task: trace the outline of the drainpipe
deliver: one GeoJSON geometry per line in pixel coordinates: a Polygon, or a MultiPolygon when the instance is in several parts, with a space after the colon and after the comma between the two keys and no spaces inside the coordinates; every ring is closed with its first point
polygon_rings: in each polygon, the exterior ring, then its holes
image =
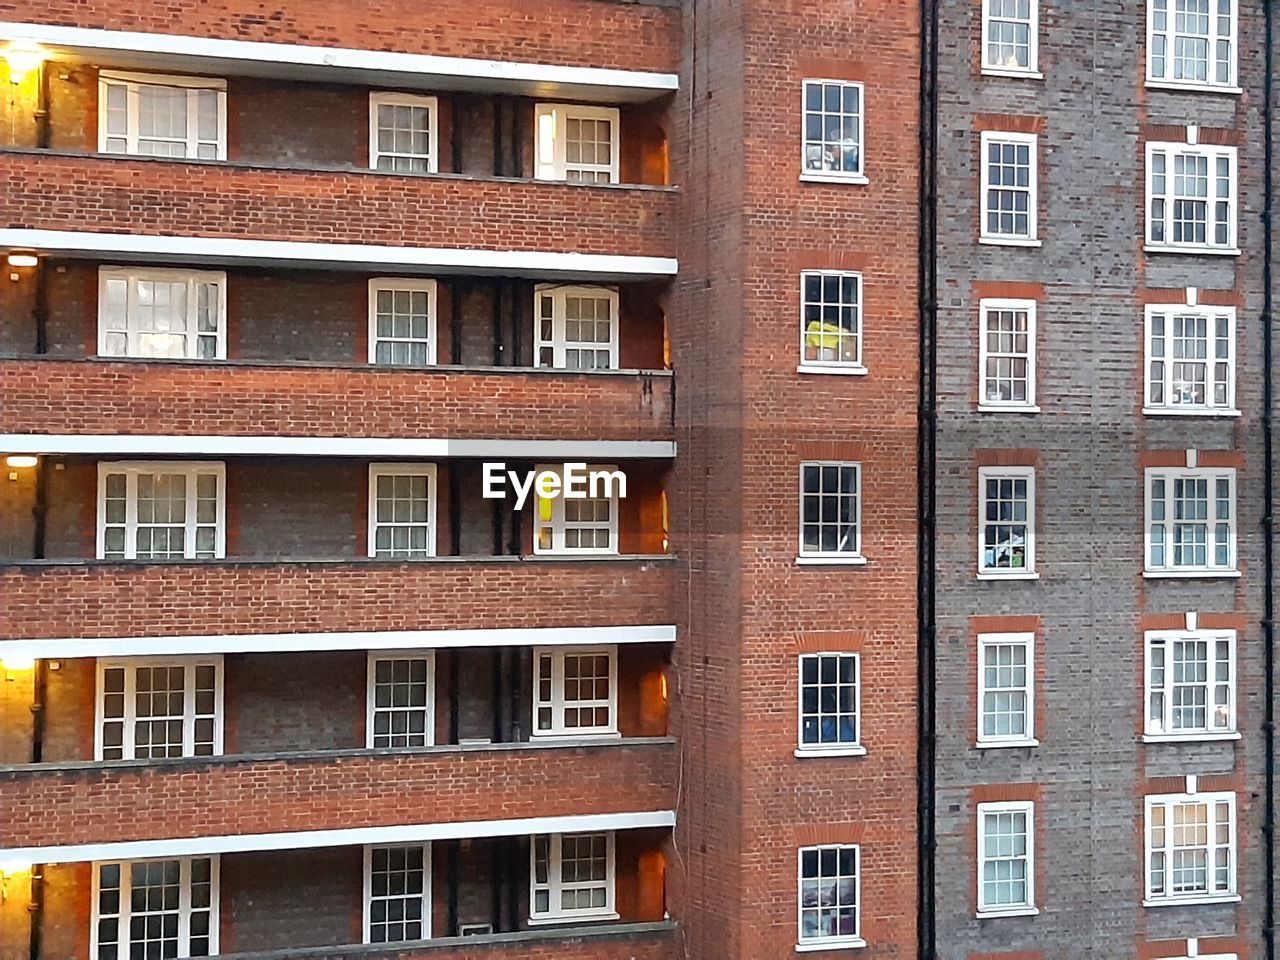
{"type": "Polygon", "coordinates": [[[463,297],[469,295],[471,291],[471,284],[467,281],[456,279],[450,285],[451,298],[450,337],[451,359],[452,365],[460,365],[462,361],[462,355],[463,297]]]}
{"type": "Polygon", "coordinates": [[[47,258],[42,258],[35,270],[35,297],[33,309],[35,326],[35,353],[42,356],[48,352],[48,319],[47,258]]]}
{"type": "Polygon", "coordinates": [[[35,494],[32,509],[33,530],[32,535],[32,558],[36,560],[45,559],[48,504],[48,480],[49,462],[47,458],[41,458],[35,469],[35,494]]]}
{"type": "Polygon", "coordinates": [[[451,139],[452,155],[452,172],[456,174],[462,174],[463,152],[463,146],[461,136],[461,111],[463,103],[463,96],[455,93],[450,98],[451,139]]]}
{"type": "Polygon", "coordinates": [[[45,736],[45,724],[48,680],[47,661],[38,658],[34,668],[34,680],[33,701],[31,706],[32,720],[32,732],[31,763],[36,764],[43,762],[43,743],[45,736]]]}
{"type": "Polygon", "coordinates": [[[1275,716],[1275,587],[1274,470],[1273,409],[1275,405],[1273,323],[1274,175],[1275,153],[1274,149],[1275,27],[1275,3],[1263,3],[1265,35],[1263,117],[1264,126],[1263,285],[1262,332],[1263,348],[1262,408],[1264,499],[1264,609],[1262,625],[1264,646],[1264,670],[1265,686],[1263,734],[1265,744],[1264,825],[1265,898],[1263,924],[1266,960],[1276,960],[1275,897],[1276,893],[1275,826],[1276,811],[1275,716]]]}
{"type": "Polygon", "coordinates": [[[29,917],[29,960],[40,960],[42,951],[42,939],[44,896],[43,864],[33,864],[32,868],[30,902],[28,907],[29,917]]]}
{"type": "Polygon", "coordinates": [[[49,64],[42,61],[38,68],[37,81],[37,104],[33,115],[36,125],[36,146],[40,149],[48,149],[51,141],[51,133],[49,103],[49,64]]]}

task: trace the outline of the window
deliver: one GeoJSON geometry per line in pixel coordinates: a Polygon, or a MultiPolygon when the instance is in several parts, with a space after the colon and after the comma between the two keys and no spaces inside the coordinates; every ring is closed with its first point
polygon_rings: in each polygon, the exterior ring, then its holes
{"type": "Polygon", "coordinates": [[[1235,794],[1229,793],[1196,793],[1150,796],[1146,797],[1146,905],[1236,898],[1235,794]]]}
{"type": "Polygon", "coordinates": [[[431,847],[424,845],[384,847],[366,847],[364,857],[364,922],[366,943],[393,943],[424,940],[431,938],[431,847]]]}
{"type": "Polygon", "coordinates": [[[96,760],[110,761],[221,755],[223,747],[222,656],[162,660],[98,661],[96,760]]]}
{"type": "Polygon", "coordinates": [[[369,281],[369,360],[370,364],[424,368],[436,364],[436,284],[434,280],[380,278],[369,281]]]}
{"type": "Polygon", "coordinates": [[[978,803],[978,915],[1022,915],[1035,912],[1034,872],[1034,803],[1018,802],[978,803]]]}
{"type": "Polygon", "coordinates": [[[835,80],[805,80],[803,84],[804,110],[804,149],[802,178],[858,182],[866,182],[863,154],[864,126],[864,84],[835,80]]]}
{"type": "Polygon", "coordinates": [[[99,271],[99,355],[109,357],[193,359],[206,360],[226,358],[225,304],[226,275],[219,272],[195,272],[176,270],[102,267],[99,271]]]}
{"type": "Polygon", "coordinates": [[[1001,467],[997,468],[980,468],[979,473],[979,551],[978,564],[980,576],[1029,576],[1035,573],[1034,528],[1034,469],[1027,467],[1001,467]]]}
{"type": "Polygon", "coordinates": [[[861,752],[859,720],[860,704],[859,656],[855,654],[823,653],[801,655],[800,660],[799,753],[808,754],[861,752]]]}
{"type": "Polygon", "coordinates": [[[862,276],[857,273],[810,271],[801,274],[801,354],[803,367],[862,370],[862,276]]]}
{"type": "Polygon", "coordinates": [[[1146,633],[1146,734],[1149,738],[1180,739],[1200,735],[1233,734],[1235,730],[1235,631],[1161,631],[1146,633]]]}
{"type": "Polygon", "coordinates": [[[845,946],[864,946],[860,933],[860,848],[855,845],[829,845],[799,848],[798,948],[817,950],[845,946]]]}
{"type": "Polygon", "coordinates": [[[616,708],[617,687],[616,668],[616,647],[596,649],[535,648],[536,682],[534,688],[534,736],[570,736],[617,735],[616,708]]]}
{"type": "Polygon", "coordinates": [[[371,93],[370,98],[370,133],[369,156],[371,169],[404,173],[435,173],[438,168],[437,135],[437,98],[397,93],[371,93]]]}
{"type": "Polygon", "coordinates": [[[1149,143],[1147,147],[1147,245],[1153,248],[1187,248],[1202,253],[1211,252],[1236,253],[1237,148],[1161,143],[1149,143]]]}
{"type": "Polygon", "coordinates": [[[983,0],[983,30],[984,38],[982,69],[985,73],[1038,76],[1038,0],[983,0]]]}
{"type": "Polygon", "coordinates": [[[1154,305],[1146,308],[1147,393],[1144,406],[1149,410],[1174,413],[1229,412],[1235,409],[1235,332],[1236,312],[1234,308],[1154,305]]]}
{"type": "Polygon", "coordinates": [[[980,240],[994,243],[1037,244],[1037,136],[1026,134],[983,132],[980,139],[982,152],[981,171],[982,183],[980,240]]]}
{"type": "Polygon", "coordinates": [[[1236,48],[1237,0],[1150,0],[1148,7],[1148,82],[1165,85],[1234,89],[1236,85],[1236,48]]]}
{"type": "Polygon", "coordinates": [[[812,462],[800,464],[801,477],[800,558],[861,561],[860,500],[860,464],[844,462],[812,462]]]}
{"type": "Polygon", "coordinates": [[[983,634],[978,637],[979,661],[978,690],[979,713],[977,742],[979,746],[1023,746],[1036,745],[1034,733],[1034,635],[1029,633],[983,634]]]}
{"type": "Polygon", "coordinates": [[[98,559],[172,560],[221,558],[224,554],[225,512],[225,470],[222,462],[106,462],[99,464],[99,510],[97,552],[98,559]]]}
{"type": "Polygon", "coordinates": [[[583,919],[616,919],[618,915],[614,912],[615,858],[613,833],[536,835],[532,838],[531,907],[530,923],[583,919]]]}
{"type": "Polygon", "coordinates": [[[368,540],[369,556],[384,559],[411,559],[433,557],[436,553],[435,530],[435,497],[436,468],[433,464],[386,463],[370,465],[370,502],[368,540]]]}
{"type": "Polygon", "coordinates": [[[121,73],[102,71],[99,84],[99,151],[108,153],[224,161],[227,156],[225,81],[207,78],[121,73]]]}
{"type": "Polygon", "coordinates": [[[426,747],[434,744],[434,654],[430,651],[404,651],[393,654],[369,654],[368,691],[367,746],[377,749],[426,747]]]}
{"type": "Polygon", "coordinates": [[[537,367],[580,371],[585,370],[614,369],[618,368],[618,329],[619,297],[617,292],[602,288],[545,286],[536,291],[535,363],[537,367]]]}
{"type": "Polygon", "coordinates": [[[1208,573],[1234,571],[1236,566],[1235,505],[1235,469],[1148,469],[1146,473],[1147,553],[1146,571],[1150,573],[1208,573]]]}
{"type": "Polygon", "coordinates": [[[1035,342],[1036,302],[1027,300],[984,299],[980,303],[981,326],[980,357],[981,396],[980,407],[989,408],[1034,410],[1035,406],[1035,342]]]}
{"type": "Polygon", "coordinates": [[[620,129],[620,113],[614,108],[559,104],[537,104],[536,109],[537,140],[536,159],[536,175],[537,179],[597,183],[619,183],[620,129]]]}
{"type": "Polygon", "coordinates": [[[219,862],[217,856],[163,860],[104,862],[93,864],[93,911],[91,955],[98,960],[123,960],[213,956],[218,954],[219,862]]]}
{"type": "Polygon", "coordinates": [[[587,485],[587,496],[570,498],[563,494],[564,468],[542,465],[535,469],[556,474],[562,478],[561,494],[554,497],[537,497],[537,516],[535,524],[534,554],[618,554],[618,495],[623,488],[617,481],[624,477],[614,466],[590,466],[589,473],[610,474],[613,479],[597,478],[587,485]]]}

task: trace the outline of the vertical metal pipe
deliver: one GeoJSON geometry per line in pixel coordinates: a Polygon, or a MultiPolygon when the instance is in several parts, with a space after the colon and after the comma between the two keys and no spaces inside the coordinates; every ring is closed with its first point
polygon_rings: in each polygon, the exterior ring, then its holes
{"type": "Polygon", "coordinates": [[[50,102],[49,89],[49,66],[48,62],[42,62],[38,68],[37,85],[37,104],[33,115],[36,122],[36,146],[40,149],[49,149],[51,142],[50,102]]]}
{"type": "Polygon", "coordinates": [[[462,174],[463,156],[463,147],[461,131],[461,120],[463,105],[467,100],[460,94],[454,94],[448,99],[450,103],[452,172],[456,174],[462,174]]]}
{"type": "Polygon", "coordinates": [[[29,910],[29,960],[41,960],[42,948],[44,901],[44,887],[43,864],[36,863],[32,866],[29,910]]]}
{"type": "Polygon", "coordinates": [[[45,738],[48,673],[46,660],[40,659],[35,662],[33,700],[31,708],[32,716],[32,730],[31,763],[39,763],[43,762],[43,743],[45,738]]]}
{"type": "Polygon", "coordinates": [[[32,511],[33,530],[32,537],[32,547],[33,559],[39,560],[45,559],[47,534],[48,496],[48,478],[50,465],[48,459],[41,457],[35,469],[35,493],[32,511]]]}
{"type": "Polygon", "coordinates": [[[448,886],[447,899],[446,936],[451,937],[458,935],[459,915],[458,907],[459,903],[458,885],[460,872],[459,867],[459,862],[461,854],[461,841],[454,840],[447,845],[449,851],[447,880],[448,886]]]}
{"type": "Polygon", "coordinates": [[[34,272],[35,290],[35,298],[33,308],[33,318],[35,326],[35,353],[40,356],[48,353],[48,288],[47,284],[48,262],[47,258],[41,258],[34,272]]]}
{"type": "Polygon", "coordinates": [[[453,365],[460,365],[462,360],[463,298],[471,293],[471,282],[455,279],[450,284],[451,300],[450,337],[451,361],[453,365]]]}

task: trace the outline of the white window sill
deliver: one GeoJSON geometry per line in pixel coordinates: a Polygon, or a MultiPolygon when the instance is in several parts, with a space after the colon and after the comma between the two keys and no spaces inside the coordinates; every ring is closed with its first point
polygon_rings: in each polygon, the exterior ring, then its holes
{"type": "Polygon", "coordinates": [[[1040,746],[1040,740],[1033,738],[1028,739],[1001,741],[979,741],[974,744],[975,748],[981,750],[1015,748],[1030,748],[1040,746]]]}
{"type": "Polygon", "coordinates": [[[1040,579],[1040,573],[1033,571],[1020,571],[1010,573],[988,572],[980,572],[976,574],[976,579],[984,581],[1019,580],[1036,580],[1040,579]]]}
{"type": "Polygon", "coordinates": [[[1016,907],[986,910],[979,910],[975,916],[979,919],[992,919],[1018,917],[1038,916],[1040,913],[1039,909],[1033,906],[1016,907]]]}
{"type": "Polygon", "coordinates": [[[865,566],[868,562],[867,558],[861,555],[833,556],[804,555],[796,557],[795,565],[828,566],[865,566]]]}
{"type": "Polygon", "coordinates": [[[992,66],[983,66],[980,73],[985,76],[1039,80],[1044,79],[1044,74],[1037,70],[992,66]]]}
{"type": "Polygon", "coordinates": [[[799,177],[800,182],[838,184],[867,185],[871,181],[863,174],[847,174],[812,172],[804,172],[799,177]]]}
{"type": "Polygon", "coordinates": [[[1211,570],[1197,569],[1195,570],[1144,570],[1143,575],[1144,579],[1219,579],[1224,578],[1228,579],[1241,577],[1242,573],[1238,570],[1211,570]]]}
{"type": "Polygon", "coordinates": [[[1168,907],[1191,906],[1238,903],[1243,899],[1239,894],[1225,894],[1205,897],[1188,897],[1161,899],[1145,899],[1141,902],[1144,907],[1168,907]]]}
{"type": "Polygon", "coordinates": [[[1147,79],[1146,88],[1183,92],[1193,92],[1229,95],[1240,95],[1243,91],[1241,87],[1230,85],[1157,79],[1147,79]]]}
{"type": "Polygon", "coordinates": [[[1241,252],[1238,248],[1215,247],[1200,245],[1183,245],[1146,243],[1143,250],[1148,253],[1167,254],[1177,254],[1197,256],[1239,256],[1241,252]]]}
{"type": "Polygon", "coordinates": [[[852,744],[847,746],[798,748],[793,752],[795,756],[801,759],[831,757],[858,757],[867,755],[867,750],[863,745],[852,744]]]}
{"type": "Polygon", "coordinates": [[[533,731],[529,734],[532,740],[564,743],[566,745],[578,742],[588,743],[619,739],[623,738],[621,733],[616,731],[604,731],[584,732],[580,731],[562,732],[533,731]]]}
{"type": "Polygon", "coordinates": [[[795,947],[795,953],[864,948],[868,945],[865,940],[859,937],[834,937],[821,941],[808,941],[797,943],[795,947]]]}
{"type": "Polygon", "coordinates": [[[1042,243],[1039,239],[1031,238],[989,236],[983,235],[979,239],[979,244],[983,245],[1006,246],[1012,246],[1034,248],[1042,247],[1042,243]]]}
{"type": "Polygon", "coordinates": [[[1217,732],[1213,733],[1146,734],[1142,735],[1142,741],[1146,743],[1186,743],[1236,741],[1241,740],[1243,735],[1239,732],[1217,732]]]}
{"type": "Polygon", "coordinates": [[[801,363],[796,367],[797,373],[805,374],[863,376],[868,375],[869,369],[859,364],[851,364],[839,365],[833,364],[827,365],[812,363],[801,363]]]}
{"type": "Polygon", "coordinates": [[[1142,413],[1147,416],[1181,417],[1216,418],[1237,418],[1242,415],[1240,410],[1224,408],[1183,407],[1147,407],[1143,406],[1142,413]]]}
{"type": "Polygon", "coordinates": [[[1041,412],[1041,408],[1037,405],[991,404],[987,404],[979,403],[977,408],[979,412],[986,413],[1036,414],[1041,412]]]}
{"type": "Polygon", "coordinates": [[[527,922],[531,926],[572,923],[579,922],[594,922],[616,920],[620,918],[620,914],[614,911],[605,911],[603,912],[584,912],[534,918],[529,918],[527,922]]]}
{"type": "Polygon", "coordinates": [[[577,559],[618,558],[621,554],[615,551],[604,551],[600,550],[592,551],[541,551],[535,550],[532,556],[548,558],[577,559]]]}

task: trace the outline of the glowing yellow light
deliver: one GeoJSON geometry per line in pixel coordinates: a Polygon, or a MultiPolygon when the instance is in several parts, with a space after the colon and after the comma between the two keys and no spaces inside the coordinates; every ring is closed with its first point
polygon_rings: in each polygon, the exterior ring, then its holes
{"type": "Polygon", "coordinates": [[[7,63],[10,82],[16,84],[21,83],[29,73],[39,68],[45,59],[45,53],[38,45],[25,41],[15,41],[10,43],[3,53],[3,57],[7,63]]]}
{"type": "Polygon", "coordinates": [[[16,267],[34,267],[38,265],[38,258],[35,254],[27,253],[10,253],[7,257],[7,262],[9,266],[16,267]]]}
{"type": "Polygon", "coordinates": [[[30,861],[0,861],[0,876],[9,877],[30,872],[33,866],[30,861]]]}
{"type": "Polygon", "coordinates": [[[0,668],[7,672],[16,672],[32,670],[35,665],[35,660],[33,657],[21,656],[13,656],[11,655],[0,658],[0,668]]]}
{"type": "Polygon", "coordinates": [[[664,701],[668,701],[668,680],[667,676],[664,672],[661,676],[661,696],[664,701]]]}
{"type": "Polygon", "coordinates": [[[38,465],[38,457],[33,455],[11,455],[6,458],[5,462],[7,467],[18,469],[34,467],[38,465]]]}

